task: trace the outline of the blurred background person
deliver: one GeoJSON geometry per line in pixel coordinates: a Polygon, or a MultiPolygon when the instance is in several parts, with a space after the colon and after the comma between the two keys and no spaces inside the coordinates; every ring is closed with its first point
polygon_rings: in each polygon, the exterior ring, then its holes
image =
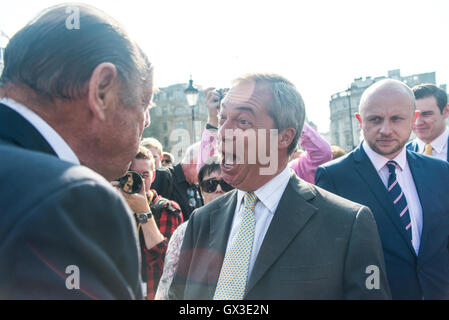
{"type": "Polygon", "coordinates": [[[167,152],[162,152],[162,155],[161,164],[163,167],[172,166],[174,165],[174,157],[171,153],[167,152]]]}
{"type": "Polygon", "coordinates": [[[447,99],[447,95],[445,91],[431,84],[422,84],[412,88],[416,101],[416,108],[419,113],[415,121],[413,128],[416,137],[406,148],[422,154],[435,157],[441,160],[449,161],[449,150],[448,146],[449,130],[446,126],[446,120],[449,115],[449,107],[447,99]]]}
{"type": "Polygon", "coordinates": [[[203,201],[198,183],[198,178],[196,169],[198,160],[198,153],[199,141],[187,148],[184,157],[180,163],[174,166],[168,167],[162,167],[156,170],[156,176],[152,187],[162,196],[168,199],[175,201],[180,205],[183,215],[184,221],[187,221],[191,213],[197,208],[203,206],[203,201]]]}
{"type": "Polygon", "coordinates": [[[340,147],[336,145],[332,145],[331,147],[332,153],[332,159],[336,159],[345,155],[346,155],[346,152],[340,147]]]}
{"type": "MultiPolygon", "coordinates": [[[[198,173],[198,179],[202,195],[204,200],[204,205],[219,197],[234,188],[225,182],[223,179],[220,166],[221,162],[221,157],[215,156],[208,159],[198,173]]],[[[164,269],[158,288],[155,300],[168,300],[168,292],[175,272],[178,265],[179,256],[182,243],[187,225],[187,222],[184,223],[176,229],[169,243],[165,260],[164,269]]]]}
{"type": "Polygon", "coordinates": [[[130,170],[136,172],[142,177],[144,184],[142,194],[132,194],[122,193],[130,206],[135,211],[141,248],[142,262],[142,279],[146,286],[146,299],[150,300],[154,299],[158,284],[163,270],[165,254],[167,250],[169,240],[176,229],[183,221],[182,213],[179,206],[176,202],[168,200],[162,197],[151,187],[155,174],[155,167],[153,155],[147,148],[140,146],[139,151],[131,163],[130,170]],[[143,193],[147,197],[141,197],[143,193]]]}
{"type": "Polygon", "coordinates": [[[142,140],[140,144],[148,149],[153,155],[154,160],[155,164],[155,169],[157,169],[161,167],[161,157],[163,152],[163,148],[161,143],[155,138],[151,137],[142,140]]]}

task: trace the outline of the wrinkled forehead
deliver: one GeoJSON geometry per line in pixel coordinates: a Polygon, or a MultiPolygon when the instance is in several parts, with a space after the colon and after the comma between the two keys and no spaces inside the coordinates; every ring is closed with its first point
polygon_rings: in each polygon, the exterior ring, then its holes
{"type": "Polygon", "coordinates": [[[247,81],[243,81],[232,87],[228,92],[224,98],[222,102],[222,108],[231,108],[243,106],[268,109],[269,104],[271,100],[271,89],[267,83],[251,81],[249,80],[247,81]]]}

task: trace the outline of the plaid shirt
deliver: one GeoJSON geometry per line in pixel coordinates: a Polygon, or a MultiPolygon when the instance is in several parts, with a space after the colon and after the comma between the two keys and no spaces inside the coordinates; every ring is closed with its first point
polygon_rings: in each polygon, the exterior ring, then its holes
{"type": "MultiPolygon", "coordinates": [[[[147,284],[147,300],[153,300],[156,292],[159,281],[163,272],[164,261],[170,237],[176,229],[183,221],[183,217],[179,206],[175,201],[170,201],[173,207],[174,207],[180,211],[174,212],[170,212],[166,209],[162,209],[160,216],[154,216],[157,226],[166,239],[162,242],[156,245],[152,249],[147,249],[144,242],[142,230],[139,233],[142,252],[142,275],[147,284]]],[[[154,196],[149,205],[153,205],[162,197],[158,195],[155,190],[151,190],[154,196]]]]}

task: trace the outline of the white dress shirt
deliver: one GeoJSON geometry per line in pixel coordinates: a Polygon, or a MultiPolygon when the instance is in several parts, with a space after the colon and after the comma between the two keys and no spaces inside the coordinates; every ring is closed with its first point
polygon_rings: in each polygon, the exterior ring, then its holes
{"type": "Polygon", "coordinates": [[[76,164],[80,164],[79,160],[73,151],[60,135],[44,120],[38,115],[30,109],[14,100],[9,98],[2,98],[0,102],[18,113],[26,119],[43,137],[49,144],[55,152],[60,159],[76,164]]]}
{"type": "MultiPolygon", "coordinates": [[[[407,160],[405,146],[400,153],[393,159],[399,166],[395,171],[399,185],[404,193],[407,202],[411,220],[412,234],[412,244],[415,250],[416,254],[418,254],[420,245],[420,240],[422,229],[422,208],[413,177],[407,160]]],[[[389,170],[386,164],[390,160],[378,154],[370,148],[370,147],[364,140],[363,144],[363,148],[371,161],[386,188],[388,187],[389,170]]]]}
{"type": "MultiPolygon", "coordinates": [[[[446,127],[443,133],[431,142],[430,144],[432,147],[432,156],[434,157],[445,161],[449,159],[447,159],[448,143],[449,133],[449,129],[446,127]]],[[[427,144],[417,137],[416,138],[415,140],[418,146],[418,153],[423,154],[425,150],[425,145],[427,144]]]]}
{"type": "MultiPolygon", "coordinates": [[[[290,179],[290,169],[287,165],[285,169],[272,179],[254,192],[258,199],[255,208],[255,218],[256,222],[254,239],[248,274],[248,280],[251,273],[262,243],[284,191],[290,179]]],[[[237,204],[227,245],[227,250],[230,247],[232,240],[236,235],[240,226],[244,205],[243,198],[246,193],[245,191],[238,190],[237,197],[237,204]]]]}

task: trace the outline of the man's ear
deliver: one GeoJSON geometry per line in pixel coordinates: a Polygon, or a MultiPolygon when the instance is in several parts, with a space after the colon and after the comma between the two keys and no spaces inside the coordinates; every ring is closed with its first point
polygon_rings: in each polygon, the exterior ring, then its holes
{"type": "Polygon", "coordinates": [[[286,149],[288,148],[295,137],[296,133],[296,130],[293,128],[287,128],[279,132],[278,141],[278,145],[279,149],[286,149]]]}
{"type": "Polygon", "coordinates": [[[153,183],[156,177],[156,171],[154,168],[152,175],[151,183],[153,183]]]}
{"type": "Polygon", "coordinates": [[[94,116],[95,117],[102,121],[105,119],[105,112],[110,102],[114,99],[117,94],[118,74],[115,65],[111,63],[105,62],[98,65],[94,70],[88,84],[88,101],[90,109],[94,116]]]}
{"type": "Polygon", "coordinates": [[[361,129],[362,125],[362,119],[360,114],[359,113],[355,113],[355,116],[359,123],[361,129]]]}

